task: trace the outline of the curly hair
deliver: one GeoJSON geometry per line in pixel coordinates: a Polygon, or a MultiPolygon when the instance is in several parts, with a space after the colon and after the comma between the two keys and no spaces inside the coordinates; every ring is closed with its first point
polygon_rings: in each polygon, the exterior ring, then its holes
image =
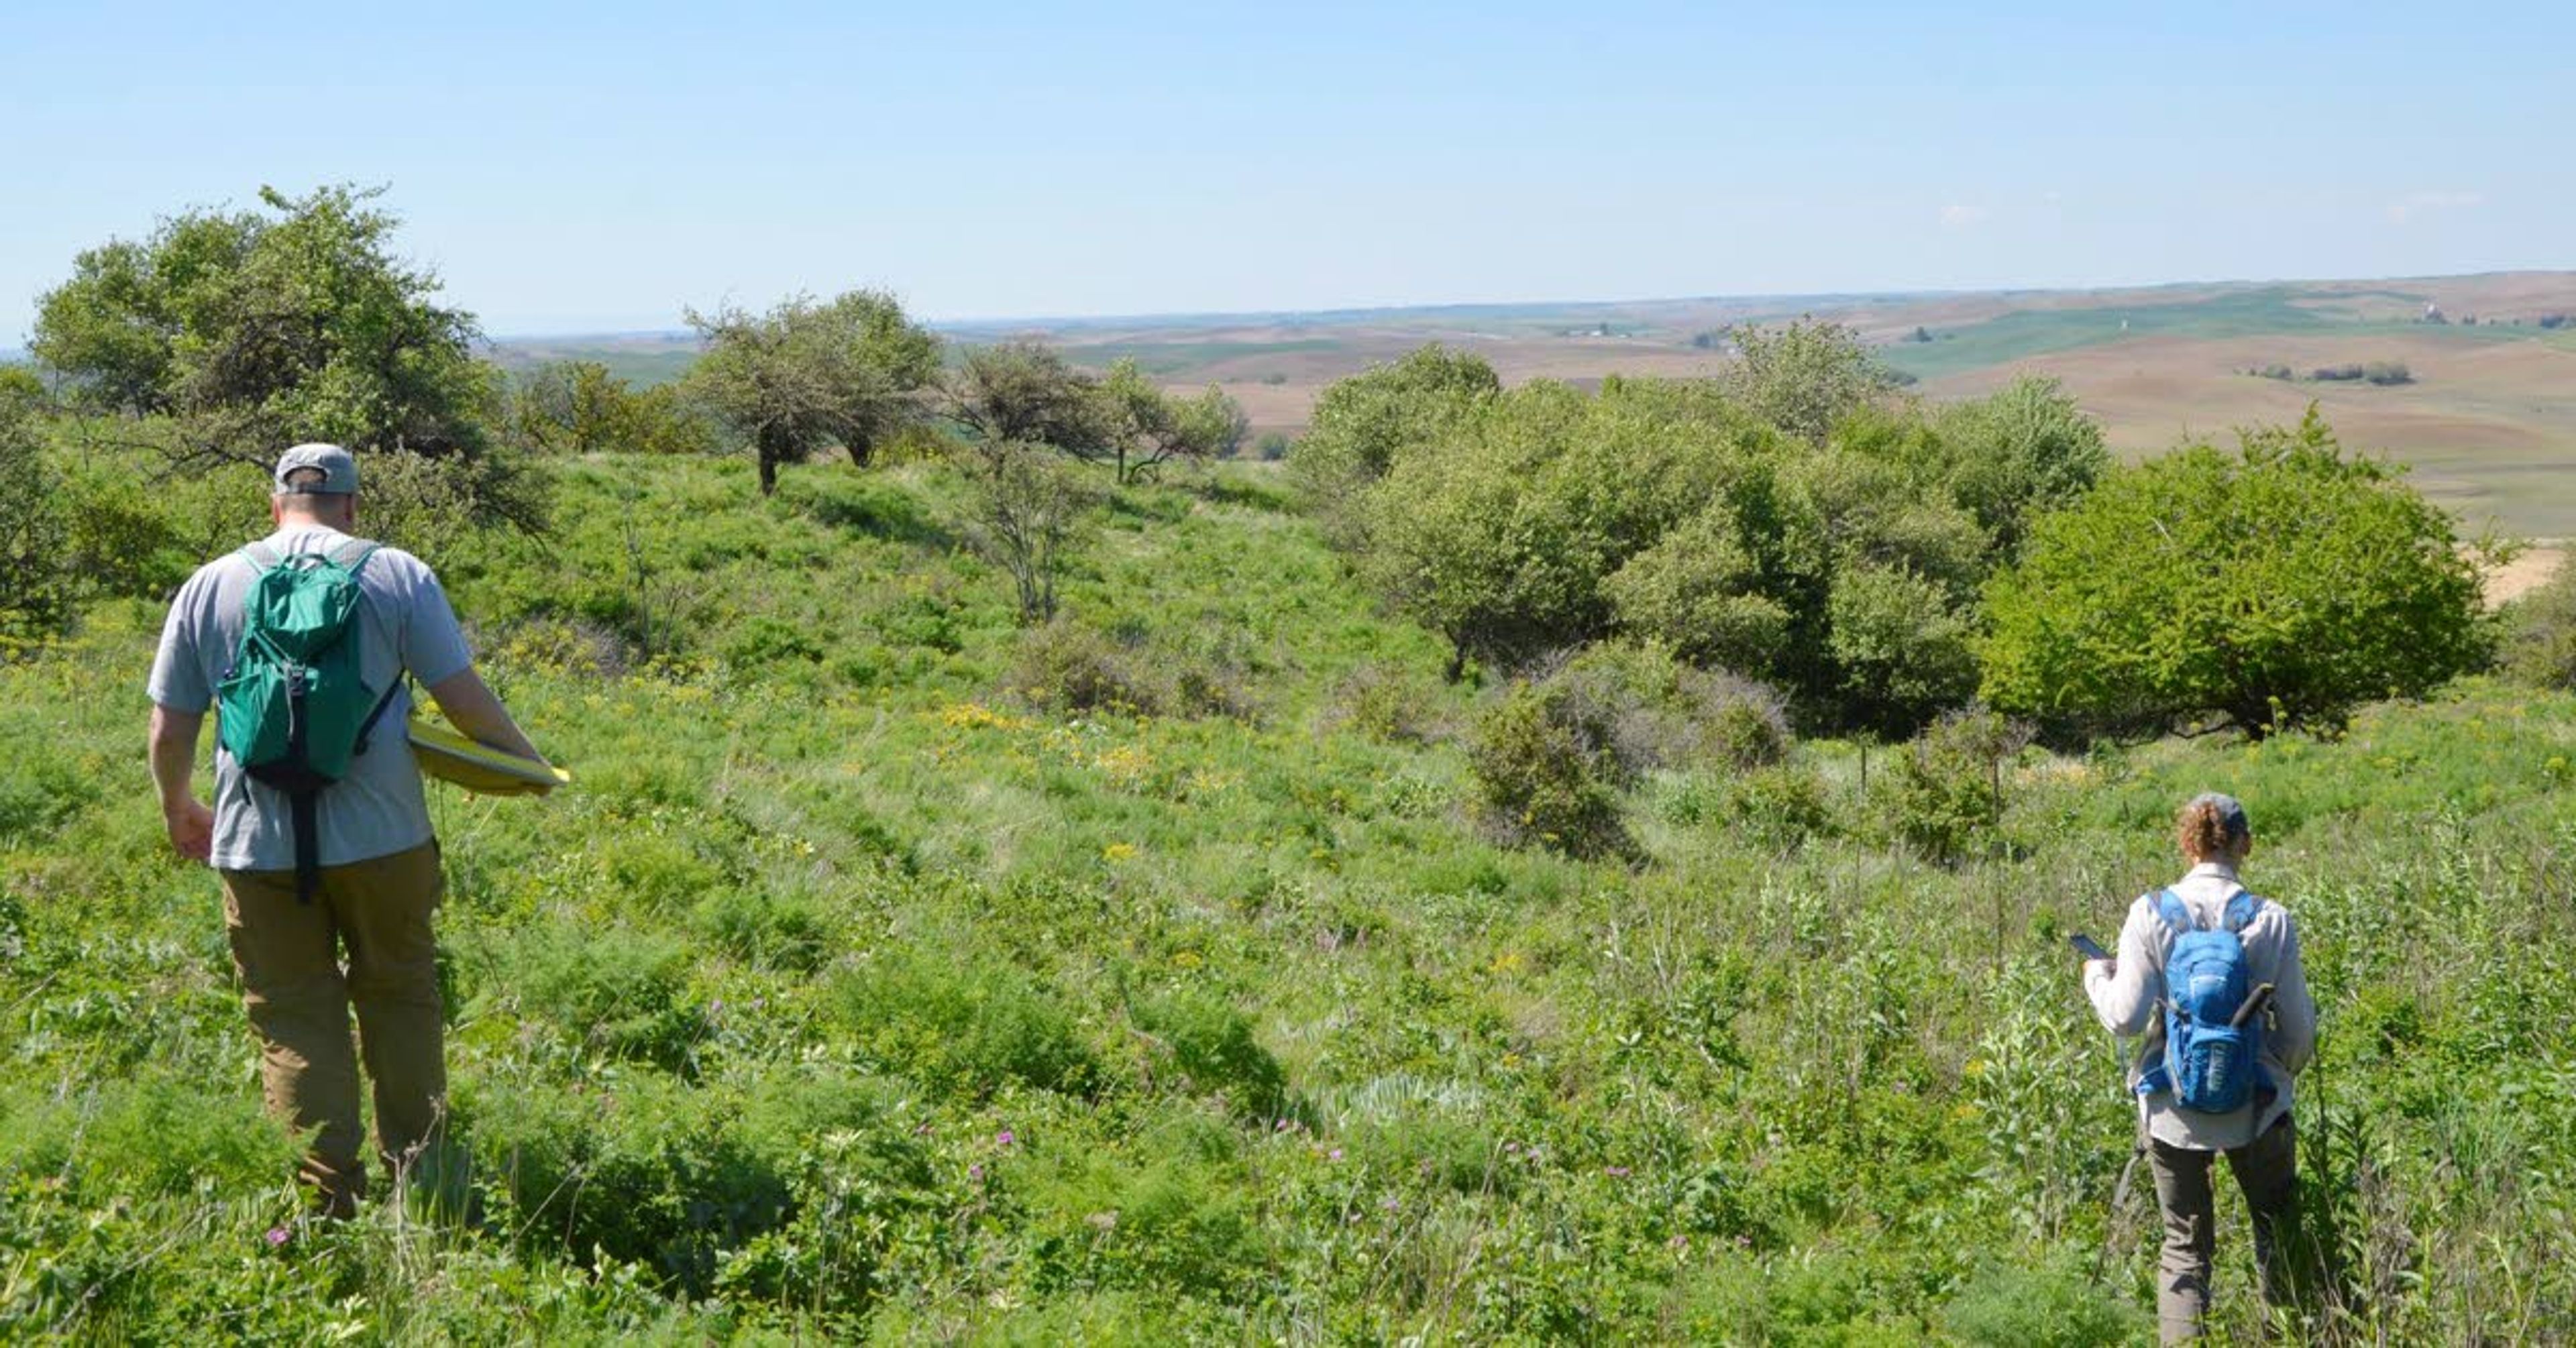
{"type": "Polygon", "coordinates": [[[2177,842],[2189,856],[2200,858],[2219,856],[2227,852],[2236,839],[2248,836],[2241,832],[2231,833],[2226,816],[2218,804],[2206,799],[2196,799],[2182,806],[2176,818],[2177,842]]]}

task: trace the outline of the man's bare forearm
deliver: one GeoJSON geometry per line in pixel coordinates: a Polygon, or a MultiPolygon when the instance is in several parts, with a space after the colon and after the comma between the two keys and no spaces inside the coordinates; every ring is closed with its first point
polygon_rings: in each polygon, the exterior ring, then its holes
{"type": "Polygon", "coordinates": [[[545,761],[476,671],[470,668],[427,687],[440,710],[456,729],[476,741],[530,759],[545,761]]]}
{"type": "Polygon", "coordinates": [[[164,815],[174,813],[193,800],[192,781],[197,745],[205,715],[178,712],[156,705],[151,716],[149,743],[150,764],[164,815]]]}

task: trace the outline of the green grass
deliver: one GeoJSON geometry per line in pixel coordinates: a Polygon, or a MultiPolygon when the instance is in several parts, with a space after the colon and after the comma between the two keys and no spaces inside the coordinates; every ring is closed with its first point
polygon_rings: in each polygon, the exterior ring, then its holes
{"type": "MultiPolygon", "coordinates": [[[[372,1214],[338,1231],[295,1226],[282,1140],[264,1126],[209,877],[167,857],[138,747],[156,604],[101,603],[77,638],[0,673],[0,1333],[179,1339],[527,1340],[815,1335],[1158,1342],[1193,1340],[2123,1341],[2142,1335],[2152,1261],[2139,1215],[2104,1211],[2129,1135],[2111,1049],[2084,1011],[2063,933],[2114,930],[2127,896],[2167,876],[2170,808],[2204,786],[2244,796],[2264,836],[2253,879],[2299,913],[2325,1020],[2300,1119],[2314,1205],[2350,1248],[2358,1295],[2337,1333],[2411,1341],[2563,1335],[2575,1315],[2576,997],[2565,977],[2576,699],[2471,683],[2431,705],[2374,709],[2344,739],[2180,744],[2018,763],[1995,847],[1950,870],[1893,851],[1850,746],[1801,746],[1830,816],[1801,846],[1729,814],[1727,782],[1657,778],[1627,802],[1652,861],[1640,870],[1496,848],[1471,825],[1459,727],[1491,691],[1440,684],[1441,643],[1379,614],[1263,474],[1120,495],[1066,602],[1158,676],[1194,669],[1240,686],[1243,716],[1042,714],[1018,699],[1007,581],[960,549],[960,484],[937,469],[800,468],[764,503],[745,464],[611,459],[559,464],[561,532],[543,543],[481,535],[435,557],[511,704],[580,783],[548,801],[434,797],[453,889],[441,919],[468,1215],[372,1214]]],[[[2251,1331],[2247,1237],[2233,1214],[2221,1236],[2223,1322],[2251,1331]]]]}

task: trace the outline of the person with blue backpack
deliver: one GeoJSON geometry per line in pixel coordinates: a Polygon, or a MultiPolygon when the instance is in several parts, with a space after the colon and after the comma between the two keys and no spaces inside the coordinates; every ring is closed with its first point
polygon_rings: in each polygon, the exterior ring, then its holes
{"type": "Polygon", "coordinates": [[[380,1160],[396,1174],[437,1155],[446,1097],[442,1009],[431,920],[444,886],[418,766],[406,736],[410,680],[418,680],[459,732],[533,761],[539,755],[475,670],[463,633],[434,572],[413,555],[357,537],[358,473],[354,457],[338,446],[308,443],[288,450],[277,463],[271,507],[275,533],[201,567],[174,597],[150,677],[150,761],[172,847],[219,872],[229,944],[260,1049],[266,1107],[309,1141],[301,1174],[324,1215],[349,1216],[364,1193],[358,1065],[372,1082],[380,1160]],[[197,798],[191,779],[208,711],[218,718],[213,803],[197,798]]]}
{"type": "Polygon", "coordinates": [[[2224,1155],[2250,1212],[2265,1304],[2296,1305],[2311,1271],[2300,1223],[2292,1085],[2314,1050],[2315,1010],[2302,967],[2297,926],[2286,907],[2247,892],[2238,875],[2254,840],[2245,808],[2233,797],[2211,793],[2195,797],[2178,813],[2178,843],[2192,866],[2183,878],[2131,904],[2114,958],[2086,961],[2083,985],[2100,1020],[2116,1035],[2144,1039],[2130,1079],[2140,1108],[2141,1134],[2162,1211],[2163,1239],[2158,1282],[2159,1332],[2169,1344],[2199,1336],[2209,1303],[2214,1244],[2212,1159],[2224,1155]]]}

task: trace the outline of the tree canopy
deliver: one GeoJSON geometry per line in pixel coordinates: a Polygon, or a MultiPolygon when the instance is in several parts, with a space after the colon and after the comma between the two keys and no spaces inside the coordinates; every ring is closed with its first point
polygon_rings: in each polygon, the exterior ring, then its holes
{"type": "Polygon", "coordinates": [[[1296,443],[1288,460],[1293,475],[1337,542],[1355,544],[1363,526],[1361,495],[1389,472],[1402,449],[1434,439],[1441,425],[1502,390],[1498,375],[1484,358],[1434,344],[1418,348],[1397,361],[1336,382],[1321,392],[1311,414],[1309,431],[1296,443]]]}
{"type": "Polygon", "coordinates": [[[494,391],[490,369],[472,355],[479,334],[470,314],[434,302],[441,285],[432,272],[400,262],[389,249],[398,218],[372,204],[382,191],[341,185],[292,198],[270,187],[260,190],[261,211],[192,211],[166,220],[144,241],[116,240],[78,255],[71,278],[42,297],[31,348],[41,361],[67,376],[74,400],[94,408],[175,418],[192,457],[266,459],[279,445],[309,439],[432,455],[471,454],[484,446],[484,414],[494,391]]]}
{"type": "Polygon", "coordinates": [[[921,415],[919,395],[939,374],[939,338],[907,317],[892,295],[862,289],[820,304],[805,294],[791,297],[760,315],[727,303],[712,314],[686,313],[708,347],[685,379],[690,392],[754,447],[762,493],[774,493],[778,468],[837,445],[864,468],[878,443],[921,415]]]}
{"type": "Polygon", "coordinates": [[[2233,452],[2202,442],[2110,475],[2073,507],[2038,519],[2020,565],[1997,576],[1986,592],[1991,633],[1983,649],[1985,694],[1999,708],[2105,728],[2149,732],[2204,716],[2257,737],[2279,727],[2340,725],[2362,701],[2421,693],[2485,661],[2492,637],[2475,565],[2458,547],[2449,518],[2378,461],[2346,455],[2313,406],[2298,426],[2247,431],[2233,452]]]}

